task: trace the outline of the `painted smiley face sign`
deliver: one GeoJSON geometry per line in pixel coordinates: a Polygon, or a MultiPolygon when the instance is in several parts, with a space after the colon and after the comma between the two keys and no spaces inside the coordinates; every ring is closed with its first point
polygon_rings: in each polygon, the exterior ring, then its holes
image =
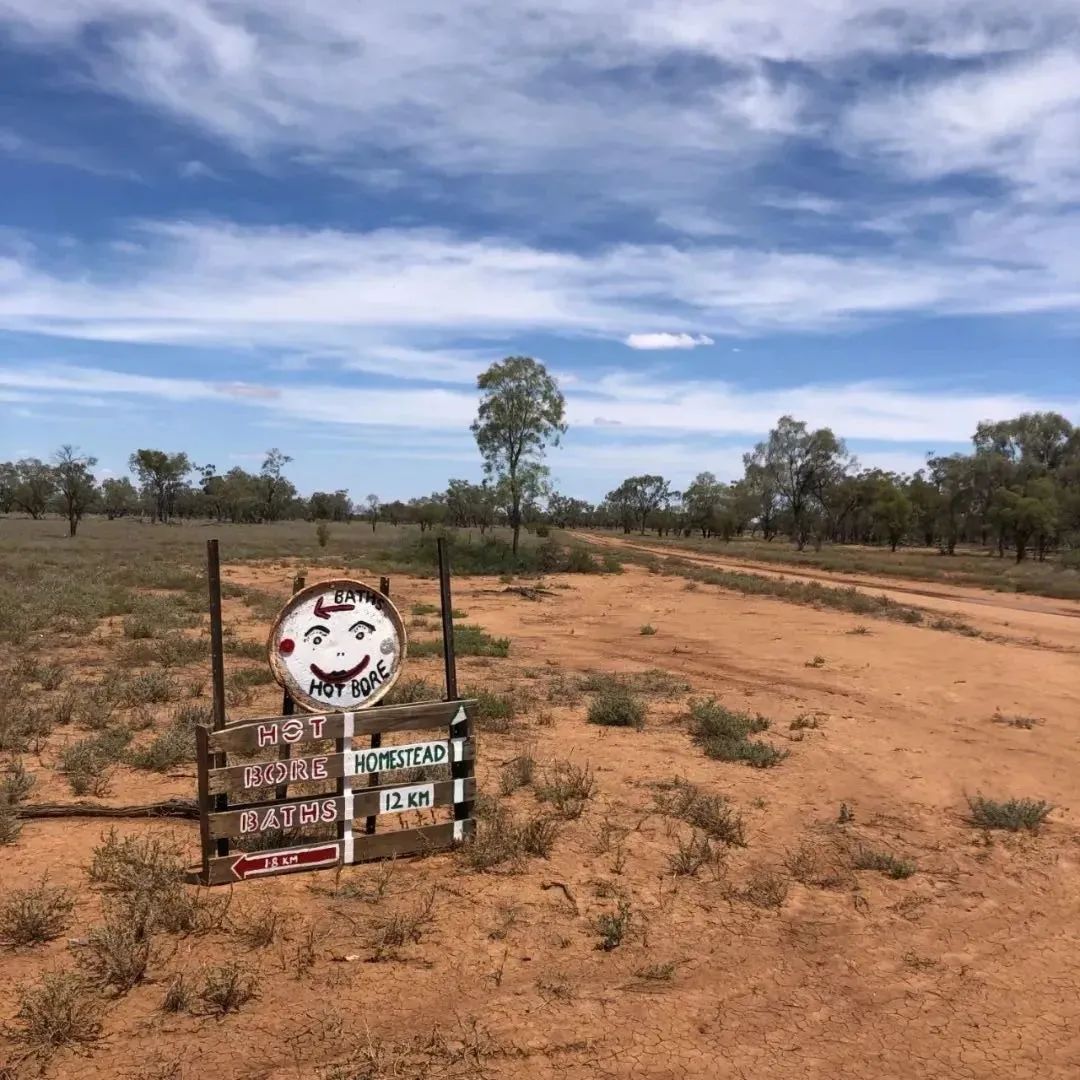
{"type": "Polygon", "coordinates": [[[295,594],[279,615],[271,631],[268,643],[270,665],[277,679],[299,705],[312,711],[332,709],[352,710],[371,706],[387,693],[400,674],[406,651],[406,635],[401,616],[387,597],[360,581],[336,579],[315,584],[295,594]]]}

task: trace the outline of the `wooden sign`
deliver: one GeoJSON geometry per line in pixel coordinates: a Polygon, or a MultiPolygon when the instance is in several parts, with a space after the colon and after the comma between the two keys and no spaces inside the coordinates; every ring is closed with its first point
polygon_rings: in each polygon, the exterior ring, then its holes
{"type": "Polygon", "coordinates": [[[363,582],[347,579],[331,579],[297,591],[278,616],[268,638],[269,661],[276,678],[297,704],[313,712],[336,708],[354,710],[375,704],[390,690],[401,671],[406,652],[406,631],[400,615],[388,597],[363,582]]]}
{"type": "Polygon", "coordinates": [[[471,835],[474,825],[470,816],[476,789],[473,774],[475,700],[419,703],[368,710],[259,718],[217,730],[197,728],[198,765],[203,844],[203,868],[197,879],[207,885],[233,883],[257,877],[345,865],[375,858],[433,851],[453,845],[471,835]],[[356,834],[353,824],[360,819],[372,821],[406,813],[435,817],[441,807],[453,811],[453,821],[416,826],[412,817],[405,828],[356,834]],[[354,736],[442,729],[439,738],[413,739],[393,745],[351,746],[354,736]],[[232,838],[242,844],[267,833],[296,837],[295,844],[269,850],[225,853],[232,838]],[[423,776],[425,771],[450,766],[450,779],[423,776]],[[282,794],[288,785],[305,784],[305,794],[288,797],[282,794]],[[337,828],[338,839],[322,839],[328,826],[337,828]],[[249,801],[223,806],[236,792],[249,801]],[[340,787],[320,792],[318,787],[334,780],[340,787]],[[346,749],[326,752],[329,741],[346,749]],[[421,776],[399,777],[403,769],[421,776]]]}

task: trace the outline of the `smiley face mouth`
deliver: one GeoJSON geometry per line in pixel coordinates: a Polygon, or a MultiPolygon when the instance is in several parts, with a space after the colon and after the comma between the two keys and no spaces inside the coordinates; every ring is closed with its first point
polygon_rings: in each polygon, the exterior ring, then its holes
{"type": "Polygon", "coordinates": [[[343,684],[353,679],[366,669],[370,661],[370,656],[365,656],[362,661],[350,669],[342,671],[325,672],[313,662],[310,666],[311,672],[323,682],[338,685],[343,684]]]}

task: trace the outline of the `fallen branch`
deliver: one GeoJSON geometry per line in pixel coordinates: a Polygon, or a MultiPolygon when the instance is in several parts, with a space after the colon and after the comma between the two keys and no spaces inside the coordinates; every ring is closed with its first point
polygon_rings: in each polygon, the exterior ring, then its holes
{"type": "Polygon", "coordinates": [[[93,802],[18,804],[12,807],[16,815],[21,818],[96,817],[117,817],[152,818],[167,817],[197,819],[199,815],[198,803],[192,799],[174,798],[160,802],[133,806],[111,806],[93,802]]]}

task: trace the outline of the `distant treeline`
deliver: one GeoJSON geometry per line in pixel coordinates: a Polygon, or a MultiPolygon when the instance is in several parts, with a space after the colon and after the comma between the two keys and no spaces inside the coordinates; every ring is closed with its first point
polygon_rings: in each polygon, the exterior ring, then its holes
{"type": "MultiPolygon", "coordinates": [[[[823,542],[935,546],[950,555],[960,543],[980,544],[1017,559],[1080,547],[1080,430],[1057,413],[1034,413],[977,426],[971,453],[928,458],[926,466],[910,476],[861,467],[829,428],[814,430],[786,415],[744,459],[743,476],[729,483],[703,471],[680,493],[661,475],[630,476],[597,504],[560,494],[539,479],[522,492],[521,520],[534,527],[593,527],[731,539],[739,536],[786,537],[800,547],[823,542]]],[[[129,457],[131,477],[95,479],[96,460],[66,445],[48,462],[32,459],[0,464],[0,513],[23,512],[37,519],[51,512],[66,515],[73,536],[84,514],[97,513],[113,518],[136,515],[150,520],[197,519],[253,524],[288,519],[342,522],[357,519],[396,526],[488,528],[513,522],[512,498],[506,482],[451,480],[446,489],[425,497],[384,502],[374,493],[355,503],[346,488],[301,497],[285,473],[291,459],[276,448],[268,451],[257,473],[237,467],[220,474],[213,465],[196,465],[186,453],[141,448],[129,457]]]]}

